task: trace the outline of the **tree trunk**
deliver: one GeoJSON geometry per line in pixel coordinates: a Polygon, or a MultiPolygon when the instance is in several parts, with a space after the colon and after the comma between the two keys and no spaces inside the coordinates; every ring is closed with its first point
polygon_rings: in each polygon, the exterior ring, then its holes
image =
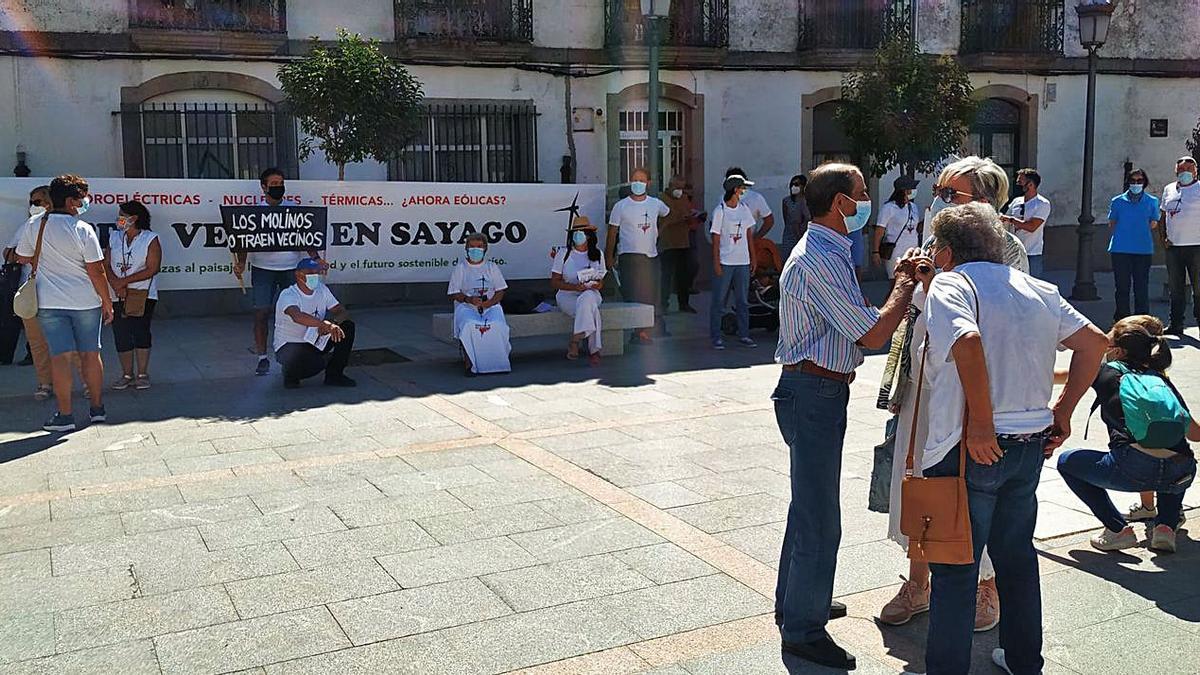
{"type": "Polygon", "coordinates": [[[336,166],[338,166],[338,181],[345,181],[345,163],[340,163],[336,166]]]}

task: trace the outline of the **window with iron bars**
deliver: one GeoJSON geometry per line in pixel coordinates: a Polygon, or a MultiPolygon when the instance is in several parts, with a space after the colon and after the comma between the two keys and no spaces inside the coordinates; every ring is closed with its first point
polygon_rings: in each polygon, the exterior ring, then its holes
{"type": "MultiPolygon", "coordinates": [[[[296,164],[294,124],[290,116],[267,104],[166,103],[162,104],[144,104],[123,112],[123,123],[137,128],[126,130],[125,139],[137,138],[140,148],[142,176],[150,178],[248,179],[257,179],[264,169],[272,167],[290,168],[294,177],[296,164]]],[[[135,175],[128,166],[126,175],[135,175]]]]}
{"type": "Polygon", "coordinates": [[[505,183],[538,181],[537,152],[536,107],[531,103],[443,103],[432,102],[424,104],[417,137],[398,157],[389,162],[389,180],[400,181],[505,183]]]}
{"type": "Polygon", "coordinates": [[[989,52],[1043,54],[1054,55],[1062,53],[1064,38],[1064,3],[1060,0],[963,0],[962,7],[961,40],[960,54],[989,52]]]}
{"type": "Polygon", "coordinates": [[[912,37],[914,33],[915,10],[913,0],[801,0],[798,46],[799,50],[812,49],[849,49],[868,50],[876,48],[887,39],[899,36],[912,37]]]}

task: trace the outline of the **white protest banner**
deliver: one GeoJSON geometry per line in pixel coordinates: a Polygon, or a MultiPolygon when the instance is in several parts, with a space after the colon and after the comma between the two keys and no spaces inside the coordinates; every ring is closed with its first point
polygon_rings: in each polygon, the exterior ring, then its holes
{"type": "MultiPolygon", "coordinates": [[[[447,282],[453,265],[464,253],[465,234],[481,231],[489,239],[489,258],[498,263],[507,279],[549,278],[551,248],[565,245],[572,209],[597,224],[605,222],[603,185],[514,184],[300,181],[287,181],[287,198],[305,206],[327,207],[328,224],[327,258],[331,265],[329,283],[447,282]]],[[[82,218],[97,226],[102,244],[107,245],[120,202],[140,200],[151,212],[153,230],[160,235],[164,257],[158,287],[163,290],[237,288],[220,206],[253,206],[263,198],[258,181],[89,178],[92,207],[82,218]]],[[[0,178],[0,244],[7,246],[17,229],[28,220],[28,191],[50,181],[45,178],[0,178]]]]}

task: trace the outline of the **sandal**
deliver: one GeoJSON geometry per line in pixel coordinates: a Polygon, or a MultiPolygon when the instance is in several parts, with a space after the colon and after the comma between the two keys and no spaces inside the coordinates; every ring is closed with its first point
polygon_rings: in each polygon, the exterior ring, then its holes
{"type": "MultiPolygon", "coordinates": [[[[122,391],[134,384],[134,378],[129,375],[123,375],[111,385],[111,389],[115,391],[122,391]]],[[[85,387],[84,392],[86,398],[88,394],[87,389],[85,387]]]]}
{"type": "Polygon", "coordinates": [[[566,356],[567,360],[576,360],[579,356],[580,340],[576,339],[570,339],[568,349],[566,356]]]}
{"type": "Polygon", "coordinates": [[[600,352],[594,352],[589,355],[589,365],[592,367],[598,367],[601,363],[601,356],[600,352]]]}
{"type": "Polygon", "coordinates": [[[148,390],[151,386],[151,384],[149,376],[144,374],[140,374],[136,377],[136,381],[134,386],[136,390],[148,390]]]}
{"type": "Polygon", "coordinates": [[[39,385],[35,391],[33,396],[36,401],[45,401],[49,399],[52,394],[52,387],[49,385],[39,385]]]}

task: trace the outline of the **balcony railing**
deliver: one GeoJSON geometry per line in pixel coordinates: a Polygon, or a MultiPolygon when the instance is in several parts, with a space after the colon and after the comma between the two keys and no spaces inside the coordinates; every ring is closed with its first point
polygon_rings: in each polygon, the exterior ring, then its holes
{"type": "MultiPolygon", "coordinates": [[[[721,48],[728,46],[728,0],[673,0],[666,28],[661,36],[661,44],[672,47],[698,47],[721,48]]],[[[645,44],[645,19],[641,16],[640,0],[606,0],[606,44],[611,47],[622,46],[640,46],[645,44]]]]}
{"type": "Polygon", "coordinates": [[[885,39],[899,36],[912,37],[915,13],[912,0],[800,0],[801,17],[799,25],[798,49],[848,49],[869,50],[877,48],[885,39]]]}
{"type": "Polygon", "coordinates": [[[1063,51],[1064,15],[1064,4],[1062,0],[962,0],[962,24],[960,53],[998,52],[1060,55],[1063,51]]]}
{"type": "Polygon", "coordinates": [[[521,43],[531,43],[533,38],[533,13],[532,0],[395,0],[397,39],[427,38],[457,41],[487,41],[521,43]]]}
{"type": "Polygon", "coordinates": [[[136,28],[152,28],[172,30],[220,31],[232,31],[254,33],[287,33],[286,0],[130,0],[130,25],[136,28]]]}

